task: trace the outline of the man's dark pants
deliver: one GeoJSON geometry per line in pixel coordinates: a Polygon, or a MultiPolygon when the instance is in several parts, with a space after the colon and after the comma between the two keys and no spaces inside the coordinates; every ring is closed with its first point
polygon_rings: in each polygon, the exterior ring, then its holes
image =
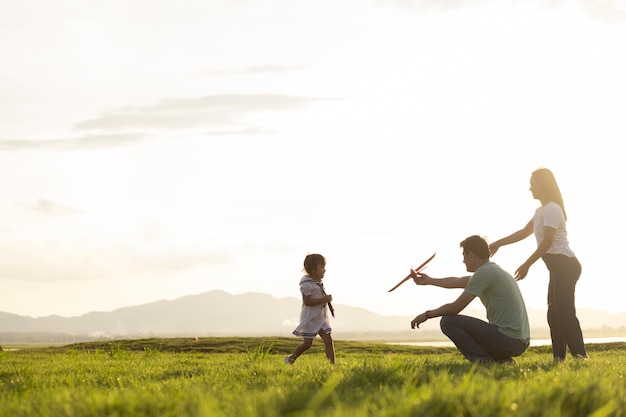
{"type": "Polygon", "coordinates": [[[529,341],[512,338],[500,332],[496,326],[476,318],[462,315],[445,315],[441,317],[440,325],[441,329],[444,334],[451,339],[458,349],[465,357],[471,361],[486,362],[502,362],[511,361],[512,357],[521,355],[529,347],[529,341]]]}

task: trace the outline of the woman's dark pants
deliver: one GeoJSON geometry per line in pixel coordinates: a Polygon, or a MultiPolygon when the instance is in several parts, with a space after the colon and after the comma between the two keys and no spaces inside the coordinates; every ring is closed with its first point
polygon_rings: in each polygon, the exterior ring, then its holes
{"type": "Polygon", "coordinates": [[[548,303],[547,318],[551,334],[553,357],[560,360],[565,358],[568,346],[573,357],[587,357],[581,327],[576,315],[575,300],[575,286],[581,274],[581,266],[577,258],[560,255],[546,254],[542,258],[550,273],[550,278],[547,297],[548,303]]]}

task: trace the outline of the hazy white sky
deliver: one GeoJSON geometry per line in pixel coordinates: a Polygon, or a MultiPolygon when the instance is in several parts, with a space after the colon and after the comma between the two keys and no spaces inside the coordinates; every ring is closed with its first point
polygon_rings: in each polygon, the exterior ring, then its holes
{"type": "MultiPolygon", "coordinates": [[[[427,270],[433,277],[465,274],[458,242],[470,234],[482,234],[493,241],[520,228],[530,219],[537,204],[528,191],[529,174],[540,165],[553,169],[562,189],[568,214],[571,245],[584,266],[576,297],[578,307],[623,311],[622,241],[625,235],[623,183],[626,173],[622,150],[626,124],[626,1],[439,1],[431,0],[323,1],[61,0],[53,2],[4,0],[0,7],[0,311],[35,316],[54,314],[72,316],[220,289],[233,293],[265,292],[278,297],[297,296],[304,255],[316,251],[328,257],[326,285],[337,303],[361,307],[384,314],[414,314],[456,298],[457,292],[407,285],[390,294],[386,291],[434,251],[438,254],[427,270]]],[[[530,308],[545,308],[547,270],[538,262],[520,286],[530,308]]],[[[535,248],[534,237],[502,249],[493,260],[513,272],[535,248]]]]}

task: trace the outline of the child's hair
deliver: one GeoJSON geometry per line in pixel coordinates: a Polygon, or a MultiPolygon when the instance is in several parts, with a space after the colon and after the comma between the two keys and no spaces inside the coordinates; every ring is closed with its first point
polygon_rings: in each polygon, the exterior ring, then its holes
{"type": "Polygon", "coordinates": [[[326,265],[326,261],[325,259],[322,255],[318,254],[309,254],[305,257],[304,262],[304,270],[309,274],[317,268],[317,266],[321,264],[321,265],[325,266],[326,265]]]}

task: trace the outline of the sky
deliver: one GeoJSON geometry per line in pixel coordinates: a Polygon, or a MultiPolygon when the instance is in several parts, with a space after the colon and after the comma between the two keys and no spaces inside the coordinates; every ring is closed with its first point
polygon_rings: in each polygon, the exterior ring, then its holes
{"type": "MultiPolygon", "coordinates": [[[[277,297],[298,297],[304,256],[319,252],[327,258],[326,288],[337,304],[360,307],[385,315],[413,315],[455,299],[460,291],[406,284],[390,294],[388,290],[430,255],[438,253],[425,272],[435,277],[466,275],[458,242],[476,233],[492,241],[516,231],[529,221],[538,205],[528,190],[531,171],[543,166],[553,170],[565,198],[570,243],[584,267],[577,289],[577,307],[623,312],[622,239],[626,236],[623,149],[626,120],[626,1],[352,0],[253,1],[237,0],[60,0],[52,2],[5,0],[0,3],[0,272],[0,311],[35,317],[55,314],[68,317],[218,290],[236,294],[259,291],[277,297]]],[[[519,284],[529,309],[545,309],[548,274],[540,260],[519,284]]],[[[499,250],[492,260],[513,273],[537,247],[532,237],[499,250]]]]}

